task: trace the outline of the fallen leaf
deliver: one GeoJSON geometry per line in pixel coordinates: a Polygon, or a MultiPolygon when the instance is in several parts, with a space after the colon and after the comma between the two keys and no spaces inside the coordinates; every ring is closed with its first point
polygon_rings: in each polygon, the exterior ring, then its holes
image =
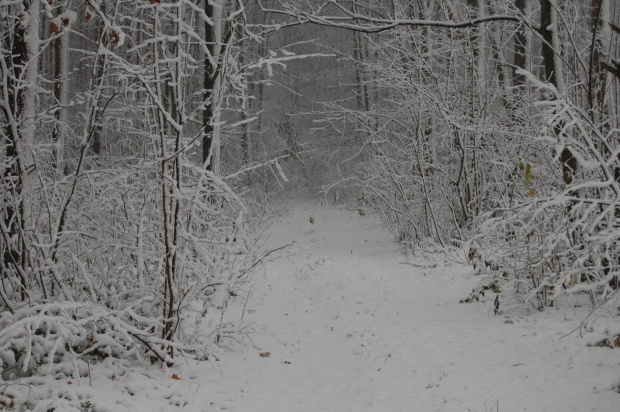
{"type": "Polygon", "coordinates": [[[262,357],[268,357],[272,354],[269,352],[262,352],[264,353],[260,353],[258,354],[262,357]]]}
{"type": "Polygon", "coordinates": [[[71,385],[72,383],[72,381],[67,381],[67,384],[71,385]]]}
{"type": "Polygon", "coordinates": [[[180,378],[177,374],[173,374],[171,378],[176,380],[180,380],[180,378]]]}
{"type": "Polygon", "coordinates": [[[0,400],[0,407],[2,407],[6,409],[7,410],[11,410],[15,407],[15,403],[14,400],[15,396],[11,394],[5,394],[3,391],[0,395],[10,400],[10,402],[4,400],[0,400]]]}
{"type": "Polygon", "coordinates": [[[292,363],[289,361],[285,361],[282,363],[290,365],[292,363]]]}

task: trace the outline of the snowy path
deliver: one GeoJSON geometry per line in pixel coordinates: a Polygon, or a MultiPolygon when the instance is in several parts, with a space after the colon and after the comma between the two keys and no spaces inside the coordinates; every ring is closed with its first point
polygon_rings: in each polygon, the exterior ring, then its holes
{"type": "Polygon", "coordinates": [[[307,204],[296,204],[290,215],[272,228],[270,242],[275,246],[298,240],[296,248],[288,256],[268,264],[263,287],[257,290],[249,303],[253,310],[248,316],[256,325],[257,333],[253,338],[255,348],[248,348],[244,356],[234,353],[222,363],[222,406],[235,411],[520,411],[620,411],[620,394],[610,389],[620,381],[620,351],[585,347],[587,341],[573,337],[558,338],[577,324],[571,312],[552,311],[530,316],[493,316],[492,297],[485,303],[465,304],[458,303],[477,282],[471,269],[434,256],[438,260],[408,257],[373,217],[307,204]],[[271,357],[260,357],[259,352],[271,352],[271,357]],[[562,322],[545,322],[553,318],[562,322]]]}
{"type": "MultiPolygon", "coordinates": [[[[487,412],[543,411],[556,412],[620,412],[620,350],[588,347],[596,333],[587,334],[584,340],[574,334],[561,339],[587,315],[587,308],[577,308],[577,317],[569,307],[527,314],[502,301],[505,314],[493,315],[493,293],[484,303],[458,304],[478,281],[469,267],[451,262],[441,255],[407,256],[374,217],[307,203],[295,203],[290,214],[269,229],[271,248],[297,241],[283,256],[267,264],[264,276],[257,276],[244,318],[253,325],[252,343],[224,353],[219,362],[190,362],[165,371],[154,367],[145,373],[139,369],[114,377],[114,369],[97,369],[93,378],[93,412],[209,411],[262,412],[399,412],[464,411],[487,412]],[[269,351],[270,357],[258,356],[269,351]],[[181,379],[170,379],[173,373],[181,379]]],[[[595,326],[599,335],[608,325],[620,332],[617,318],[602,319],[595,326]]]]}

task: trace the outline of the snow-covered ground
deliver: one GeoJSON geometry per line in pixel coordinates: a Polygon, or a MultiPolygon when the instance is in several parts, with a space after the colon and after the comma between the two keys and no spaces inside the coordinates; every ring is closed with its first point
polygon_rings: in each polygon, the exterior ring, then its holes
{"type": "Polygon", "coordinates": [[[166,370],[154,367],[145,373],[139,369],[117,376],[112,365],[106,369],[98,365],[93,372],[92,386],[83,390],[95,411],[233,411],[244,412],[335,411],[563,411],[620,411],[620,350],[587,346],[611,326],[620,332],[619,318],[602,318],[593,325],[594,333],[564,335],[577,327],[588,312],[588,307],[571,309],[567,304],[541,312],[515,308],[508,298],[500,297],[502,314],[493,314],[495,293],[487,293],[486,301],[467,304],[458,303],[479,281],[470,267],[442,254],[406,253],[372,215],[305,202],[292,203],[290,213],[267,230],[272,249],[295,242],[277,258],[266,264],[264,273],[256,276],[243,318],[253,326],[246,343],[222,354],[219,361],[186,364],[166,370]]]}

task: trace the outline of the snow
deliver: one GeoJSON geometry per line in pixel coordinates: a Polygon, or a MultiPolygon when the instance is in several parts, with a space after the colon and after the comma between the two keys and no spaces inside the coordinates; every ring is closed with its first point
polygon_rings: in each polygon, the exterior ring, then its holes
{"type": "MultiPolygon", "coordinates": [[[[291,243],[256,276],[243,314],[250,331],[244,345],[236,344],[208,362],[183,361],[169,369],[158,366],[123,368],[108,359],[92,367],[92,388],[88,377],[82,377],[82,387],[61,382],[70,399],[88,399],[94,411],[250,411],[254,412],[303,411],[613,411],[620,410],[620,350],[587,346],[598,334],[609,328],[620,333],[618,318],[599,318],[592,333],[565,335],[577,327],[590,310],[586,307],[570,308],[567,304],[541,312],[517,307],[507,296],[500,295],[500,315],[493,315],[495,293],[490,293],[479,302],[467,304],[459,303],[481,279],[458,255],[403,250],[372,214],[300,201],[291,204],[289,213],[266,232],[271,250],[291,243]]],[[[238,311],[245,303],[238,297],[238,311]]]]}

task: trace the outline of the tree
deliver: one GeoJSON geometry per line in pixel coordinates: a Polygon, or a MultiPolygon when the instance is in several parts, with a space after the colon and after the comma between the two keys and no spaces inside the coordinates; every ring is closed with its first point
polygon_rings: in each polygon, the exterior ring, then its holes
{"type": "MultiPolygon", "coordinates": [[[[3,207],[2,232],[2,272],[4,277],[7,272],[14,272],[19,283],[13,286],[18,289],[21,302],[26,300],[28,294],[25,288],[31,277],[24,268],[28,266],[30,258],[28,247],[27,231],[32,225],[31,195],[32,185],[30,174],[33,166],[31,147],[34,144],[37,76],[38,69],[37,58],[39,43],[39,1],[25,1],[19,5],[7,6],[6,11],[11,23],[3,30],[2,43],[3,56],[0,62],[1,66],[2,81],[0,88],[2,95],[0,102],[3,120],[2,140],[3,150],[2,160],[3,192],[2,203],[3,207]]],[[[5,305],[12,310],[8,297],[3,292],[2,297],[5,305]]]]}
{"type": "Polygon", "coordinates": [[[261,254],[250,235],[256,211],[247,206],[235,187],[246,174],[263,167],[279,170],[282,157],[223,170],[218,147],[221,134],[234,132],[257,117],[248,112],[248,82],[252,72],[304,57],[285,50],[251,59],[240,59],[245,47],[260,42],[266,28],[248,24],[246,2],[218,2],[186,0],[141,2],[88,0],[85,4],[52,3],[40,8],[41,1],[26,1],[19,3],[2,3],[0,29],[0,91],[2,192],[1,197],[0,360],[3,377],[47,373],[83,375],[88,357],[109,358],[151,357],[151,361],[172,365],[178,352],[203,359],[213,354],[212,346],[240,333],[241,327],[226,315],[226,309],[251,274],[261,254]],[[198,146],[208,142],[208,156],[204,158],[198,146]],[[49,364],[48,372],[39,372],[42,364],[49,364]],[[238,111],[247,111],[239,120],[238,111]]]}

